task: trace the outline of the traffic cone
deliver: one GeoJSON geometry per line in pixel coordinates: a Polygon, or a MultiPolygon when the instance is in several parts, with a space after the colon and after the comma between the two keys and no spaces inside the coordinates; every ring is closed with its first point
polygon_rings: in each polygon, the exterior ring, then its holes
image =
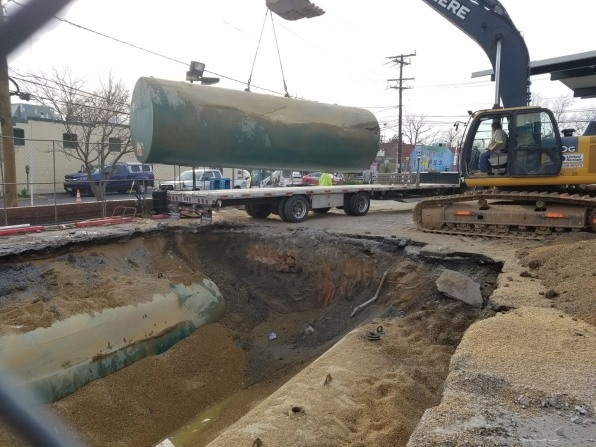
{"type": "Polygon", "coordinates": [[[81,203],[81,198],[80,191],[81,190],[77,189],[76,196],[76,203],[81,203]]]}

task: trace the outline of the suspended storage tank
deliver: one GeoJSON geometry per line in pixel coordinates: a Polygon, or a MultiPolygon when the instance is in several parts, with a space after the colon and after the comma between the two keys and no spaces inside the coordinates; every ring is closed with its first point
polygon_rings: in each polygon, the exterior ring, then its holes
{"type": "Polygon", "coordinates": [[[262,168],[333,171],[359,171],[369,167],[378,152],[379,126],[373,114],[367,110],[249,92],[145,77],[138,80],[133,91],[130,124],[133,147],[138,160],[147,163],[158,163],[189,166],[241,166],[245,168],[262,168]]]}

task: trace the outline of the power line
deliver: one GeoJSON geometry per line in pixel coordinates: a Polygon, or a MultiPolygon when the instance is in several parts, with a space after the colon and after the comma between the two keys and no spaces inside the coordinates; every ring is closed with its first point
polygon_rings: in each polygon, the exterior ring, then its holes
{"type": "MultiPolygon", "coordinates": [[[[125,41],[78,24],[58,16],[51,16],[55,19],[72,26],[99,36],[133,48],[165,59],[174,62],[187,66],[189,62],[184,62],[171,57],[145,48],[125,41]]],[[[244,85],[244,82],[234,78],[215,72],[207,70],[203,70],[206,72],[244,85]]],[[[277,94],[282,95],[282,93],[269,89],[255,85],[255,88],[277,94]]],[[[16,4],[22,7],[26,6],[15,0],[11,0],[16,4]]]]}
{"type": "MultiPolygon", "coordinates": [[[[33,85],[37,85],[42,87],[53,88],[45,84],[27,79],[27,77],[30,77],[47,82],[50,82],[54,84],[82,94],[100,99],[107,99],[103,96],[95,93],[85,91],[77,88],[71,85],[65,84],[58,81],[54,79],[46,78],[32,73],[24,74],[10,67],[10,71],[17,75],[13,75],[14,78],[33,85]]],[[[128,105],[128,102],[115,102],[118,104],[124,105],[128,105]]]]}
{"type": "MultiPolygon", "coordinates": [[[[39,100],[44,100],[66,104],[70,104],[76,106],[85,107],[89,109],[103,111],[123,115],[129,116],[131,113],[125,111],[105,108],[103,107],[94,106],[84,103],[71,102],[43,96],[31,94],[31,98],[39,100]]],[[[49,88],[52,89],[50,86],[24,78],[20,78],[16,76],[12,76],[16,79],[22,82],[49,88]]],[[[73,87],[72,89],[96,98],[105,100],[105,97],[97,95],[82,91],[73,87]]],[[[119,105],[128,106],[128,103],[115,102],[116,105],[121,104],[119,105]]],[[[55,82],[56,81],[48,80],[51,82],[55,82]]],[[[56,84],[61,85],[65,84],[60,84],[56,82],[56,84]]],[[[66,86],[68,88],[72,87],[66,86]]]]}
{"type": "MultiPolygon", "coordinates": [[[[55,16],[51,16],[55,19],[79,29],[85,31],[130,47],[173,62],[187,66],[187,63],[161,53],[127,42],[123,40],[78,24],[61,17],[55,16]]],[[[417,85],[417,88],[425,89],[426,88],[467,88],[482,87],[490,85],[490,81],[472,81],[470,82],[445,84],[425,85],[417,85]]],[[[245,84],[245,82],[234,78],[211,71],[205,70],[205,71],[237,83],[245,84]]],[[[282,95],[280,92],[255,85],[255,88],[272,93],[282,95]]],[[[389,110],[395,107],[383,106],[370,106],[366,107],[362,106],[362,108],[372,109],[377,108],[385,108],[389,110]]],[[[25,5],[16,0],[11,0],[6,4],[11,3],[24,7],[25,5]]],[[[535,80],[541,82],[549,79],[544,78],[538,78],[535,80]]],[[[93,96],[94,94],[80,90],[83,93],[93,96]]],[[[288,29],[293,34],[299,37],[296,33],[288,29]]],[[[377,111],[376,113],[381,113],[384,111],[377,111]]],[[[38,79],[44,79],[39,76],[38,79]]],[[[547,100],[551,98],[543,98],[547,100]]]]}

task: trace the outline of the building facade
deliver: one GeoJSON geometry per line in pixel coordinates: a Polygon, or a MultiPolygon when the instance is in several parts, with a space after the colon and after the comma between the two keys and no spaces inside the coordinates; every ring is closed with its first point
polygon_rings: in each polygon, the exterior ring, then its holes
{"type": "MultiPolygon", "coordinates": [[[[81,160],[76,154],[76,146],[84,143],[79,141],[83,125],[70,125],[68,131],[63,121],[56,118],[54,110],[50,107],[30,104],[12,104],[13,132],[17,182],[17,190],[20,195],[31,194],[44,194],[64,191],[63,184],[64,175],[84,170],[81,160]],[[81,129],[80,135],[76,128],[81,129]]],[[[120,138],[110,138],[107,142],[101,143],[101,138],[98,134],[90,144],[99,146],[91,149],[104,154],[104,164],[111,163],[121,152],[129,134],[127,126],[123,125],[120,138]],[[103,149],[98,145],[103,145],[103,149]]],[[[155,164],[153,168],[157,182],[172,179],[181,171],[190,168],[155,164]]],[[[129,152],[121,156],[120,161],[137,161],[133,153],[129,152]]],[[[5,183],[2,177],[0,183],[5,183]]]]}

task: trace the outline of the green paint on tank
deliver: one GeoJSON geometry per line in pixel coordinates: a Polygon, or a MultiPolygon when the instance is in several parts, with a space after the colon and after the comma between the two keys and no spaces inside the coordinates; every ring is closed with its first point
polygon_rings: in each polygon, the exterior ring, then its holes
{"type": "Polygon", "coordinates": [[[131,135],[136,156],[141,162],[201,166],[206,165],[285,169],[337,171],[354,171],[368,168],[378,153],[379,125],[373,114],[367,110],[308,101],[151,78],[139,78],[133,92],[131,111],[131,135]]]}

